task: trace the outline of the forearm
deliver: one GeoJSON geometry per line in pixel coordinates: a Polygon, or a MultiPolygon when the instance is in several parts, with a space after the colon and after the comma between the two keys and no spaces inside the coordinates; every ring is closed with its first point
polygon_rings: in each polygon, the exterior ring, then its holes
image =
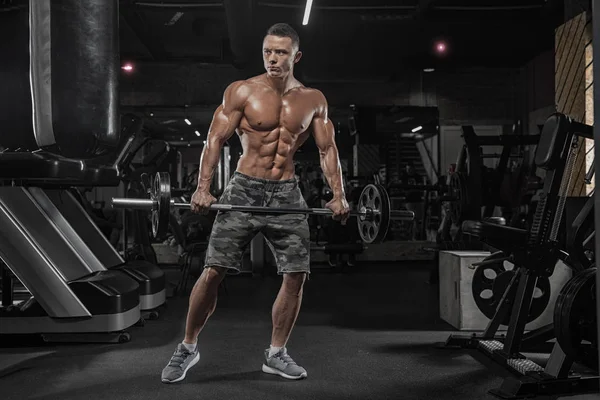
{"type": "Polygon", "coordinates": [[[225,143],[218,136],[213,138],[209,138],[201,154],[197,189],[201,191],[209,192],[213,176],[218,166],[222,148],[225,143]]]}
{"type": "Polygon", "coordinates": [[[336,146],[332,145],[326,148],[325,150],[320,152],[320,164],[325,177],[331,189],[335,199],[345,199],[343,183],[342,171],[339,159],[339,155],[336,146]]]}

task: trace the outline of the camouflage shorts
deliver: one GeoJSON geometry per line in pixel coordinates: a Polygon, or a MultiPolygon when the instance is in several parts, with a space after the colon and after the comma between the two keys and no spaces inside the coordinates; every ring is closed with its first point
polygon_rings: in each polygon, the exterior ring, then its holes
{"type": "MultiPolygon", "coordinates": [[[[279,274],[294,272],[310,272],[310,237],[308,223],[306,214],[254,214],[236,211],[225,211],[217,214],[211,233],[204,266],[226,268],[231,272],[239,272],[243,255],[250,242],[259,232],[263,234],[275,257],[279,274]]],[[[219,203],[238,205],[271,207],[302,208],[307,207],[298,185],[295,179],[278,181],[255,178],[236,172],[233,176],[219,200],[219,203]]]]}

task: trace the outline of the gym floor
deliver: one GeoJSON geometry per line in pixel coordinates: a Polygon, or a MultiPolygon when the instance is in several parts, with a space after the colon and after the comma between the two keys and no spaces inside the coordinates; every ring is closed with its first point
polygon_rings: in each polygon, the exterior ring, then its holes
{"type": "Polygon", "coordinates": [[[270,309],[281,280],[274,278],[227,277],[227,292],[220,295],[217,310],[200,336],[199,343],[202,357],[200,363],[191,369],[183,382],[171,385],[161,383],[160,374],[183,335],[187,298],[171,298],[157,321],[147,321],[145,326],[131,328],[132,342],[119,345],[51,345],[0,349],[0,390],[3,400],[136,399],[331,399],[494,399],[487,391],[500,385],[507,373],[468,350],[437,350],[433,344],[446,340],[453,328],[439,318],[437,286],[427,284],[432,263],[406,263],[365,267],[349,274],[314,273],[306,284],[303,307],[288,347],[290,355],[308,371],[308,380],[290,381],[261,373],[262,352],[270,342],[270,309]]]}

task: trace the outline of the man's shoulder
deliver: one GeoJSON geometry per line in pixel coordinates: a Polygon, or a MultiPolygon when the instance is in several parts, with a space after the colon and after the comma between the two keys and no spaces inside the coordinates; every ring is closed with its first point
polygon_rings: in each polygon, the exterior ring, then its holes
{"type": "Polygon", "coordinates": [[[264,73],[260,75],[258,75],[247,78],[242,80],[236,81],[238,84],[243,85],[249,86],[258,84],[262,82],[264,73]]]}
{"type": "Polygon", "coordinates": [[[318,107],[327,107],[327,101],[325,96],[322,91],[318,89],[310,87],[303,86],[299,88],[299,89],[303,95],[309,97],[314,105],[318,107]]]}
{"type": "Polygon", "coordinates": [[[316,88],[312,87],[305,86],[301,84],[299,88],[302,92],[308,95],[314,96],[316,98],[325,98],[323,92],[316,88]]]}
{"type": "Polygon", "coordinates": [[[254,83],[249,79],[244,79],[246,80],[239,80],[231,82],[227,87],[226,90],[229,91],[233,92],[238,93],[244,92],[250,89],[254,83]]]}
{"type": "Polygon", "coordinates": [[[247,79],[245,80],[238,80],[230,83],[225,90],[225,99],[227,99],[231,102],[235,104],[241,105],[245,103],[250,96],[254,89],[255,85],[247,79]]]}
{"type": "Polygon", "coordinates": [[[315,116],[326,116],[328,108],[328,103],[326,98],[322,91],[319,90],[319,89],[307,87],[303,87],[302,89],[306,96],[310,98],[310,102],[314,107],[316,113],[315,116]]]}

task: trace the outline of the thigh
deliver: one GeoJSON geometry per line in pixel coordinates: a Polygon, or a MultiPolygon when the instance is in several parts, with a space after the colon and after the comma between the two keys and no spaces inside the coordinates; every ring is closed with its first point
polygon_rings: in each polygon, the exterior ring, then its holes
{"type": "MultiPolygon", "coordinates": [[[[206,253],[205,266],[218,266],[229,268],[239,269],[243,254],[249,243],[256,234],[261,228],[263,224],[259,218],[249,213],[236,211],[230,211],[222,212],[218,212],[211,230],[208,247],[206,253]]],[[[221,197],[219,203],[239,205],[253,205],[255,196],[246,188],[230,184],[221,197]]]]}
{"type": "Polygon", "coordinates": [[[310,272],[310,234],[307,220],[292,221],[281,217],[275,217],[269,220],[263,231],[266,241],[273,252],[277,263],[277,269],[280,274],[294,272],[310,272]]]}
{"type": "MultiPolygon", "coordinates": [[[[308,223],[308,219],[306,214],[282,214],[280,215],[269,215],[266,219],[266,223],[262,231],[268,244],[274,253],[279,273],[300,272],[310,272],[310,235],[308,223]]],[[[306,204],[299,189],[288,192],[283,192],[274,197],[270,206],[279,207],[305,208],[306,204]]]]}

